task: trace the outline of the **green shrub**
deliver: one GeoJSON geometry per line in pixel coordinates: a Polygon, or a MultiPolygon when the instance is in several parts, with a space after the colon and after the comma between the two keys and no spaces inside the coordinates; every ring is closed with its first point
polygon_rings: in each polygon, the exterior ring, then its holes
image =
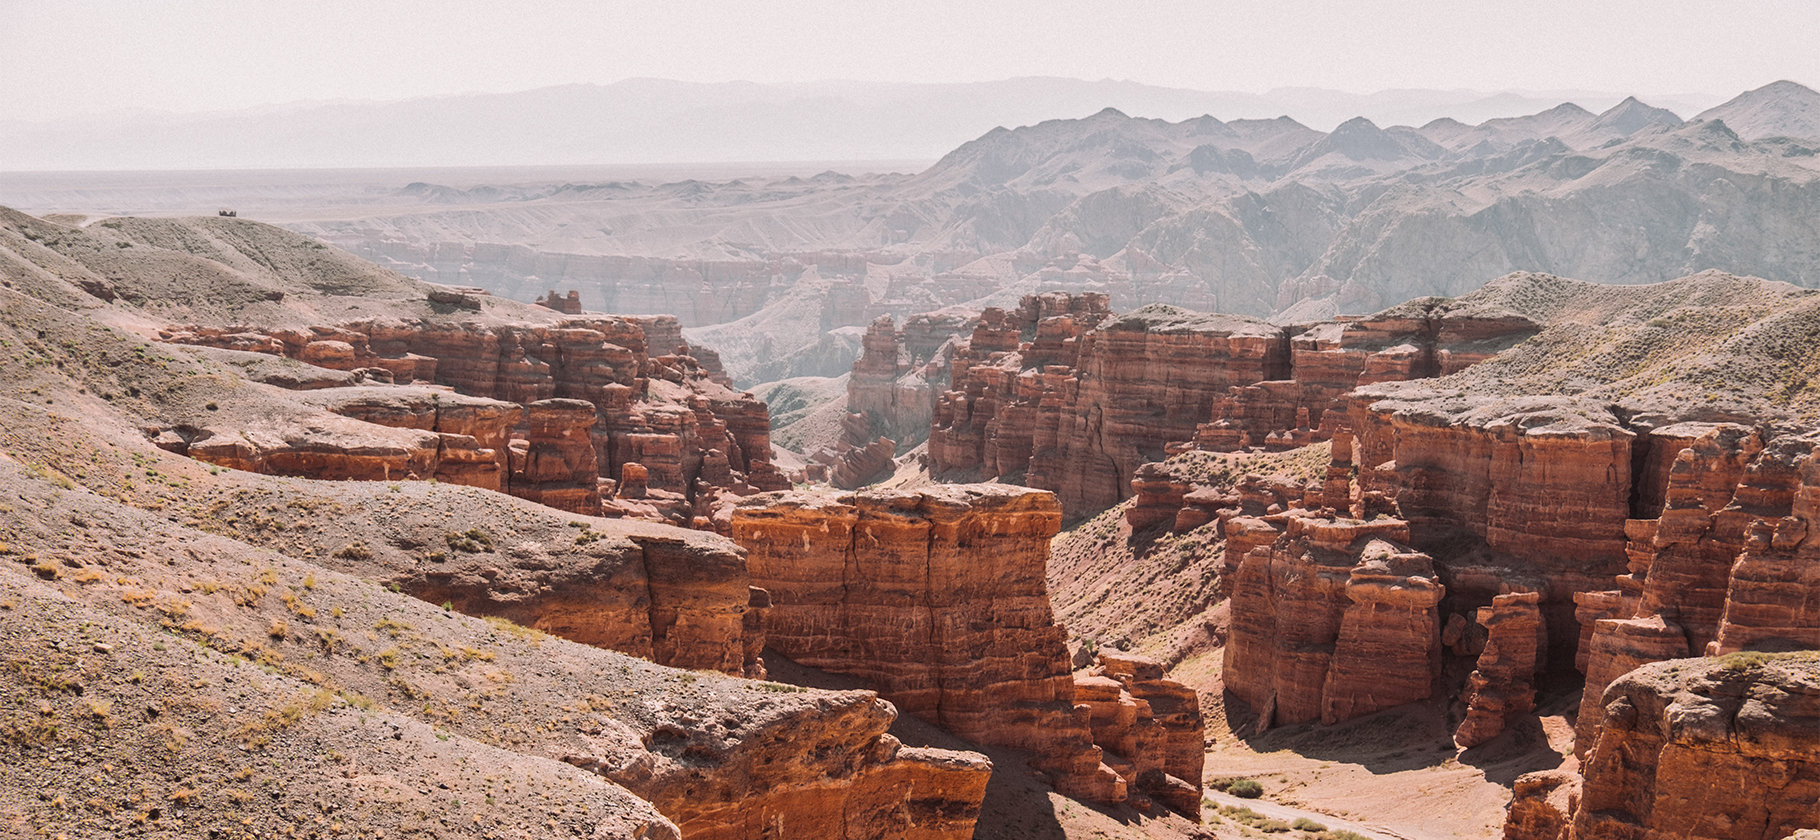
{"type": "Polygon", "coordinates": [[[1239,779],[1230,783],[1225,791],[1240,798],[1253,799],[1259,798],[1263,792],[1263,786],[1256,781],[1249,779],[1239,779]]]}
{"type": "Polygon", "coordinates": [[[1327,826],[1307,818],[1303,817],[1295,819],[1291,826],[1293,829],[1311,832],[1323,832],[1327,831],[1327,826]]]}

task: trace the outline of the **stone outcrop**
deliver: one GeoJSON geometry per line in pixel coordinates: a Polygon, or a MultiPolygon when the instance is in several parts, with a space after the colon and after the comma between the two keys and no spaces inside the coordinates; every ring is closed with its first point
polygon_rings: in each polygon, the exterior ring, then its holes
{"type": "Polygon", "coordinates": [[[587,739],[563,759],[615,781],[656,805],[691,840],[743,840],[754,836],[801,837],[829,840],[894,837],[924,840],[964,840],[972,835],[993,765],[978,753],[906,747],[886,732],[896,715],[868,691],[832,693],[817,706],[761,731],[717,738],[712,725],[661,727],[651,734],[648,752],[614,748],[607,739],[587,739]],[[832,779],[829,768],[840,768],[832,779]]]}
{"type": "Polygon", "coordinates": [[[570,290],[565,297],[559,297],[553,288],[547,295],[536,299],[533,303],[565,314],[578,315],[582,313],[583,308],[579,293],[575,290],[570,290]]]}
{"type": "Polygon", "coordinates": [[[1580,801],[1581,779],[1577,773],[1561,770],[1530,772],[1518,777],[1512,784],[1513,797],[1507,811],[1503,832],[1504,840],[1566,840],[1568,827],[1580,801]]]}
{"type": "Polygon", "coordinates": [[[1461,310],[1448,299],[1424,297],[1369,316],[1286,328],[1290,345],[1289,377],[1234,387],[1214,406],[1212,420],[1197,427],[1191,447],[1208,451],[1235,451],[1252,446],[1283,450],[1329,438],[1344,423],[1345,395],[1359,386],[1442,376],[1458,372],[1537,333],[1539,325],[1516,313],[1461,310]]]}
{"type": "MultiPolygon", "coordinates": [[[[1408,523],[1385,517],[1369,522],[1325,518],[1299,510],[1244,522],[1237,517],[1227,523],[1228,533],[1242,528],[1275,538],[1236,557],[1228,545],[1232,625],[1224,656],[1224,680],[1228,689],[1260,713],[1259,726],[1315,721],[1334,723],[1433,695],[1441,665],[1439,605],[1447,590],[1438,581],[1431,558],[1408,547],[1408,523]]],[[[1254,545],[1263,541],[1255,532],[1246,538],[1254,545]]]]}
{"type": "Polygon", "coordinates": [[[1820,516],[1820,441],[1815,434],[1777,436],[1766,442],[1761,430],[1734,424],[1709,424],[1687,431],[1701,433],[1677,454],[1668,473],[1659,518],[1627,522],[1628,572],[1615,578],[1619,588],[1576,595],[1586,648],[1581,664],[1588,678],[1576,732],[1577,749],[1585,751],[1597,733],[1600,695],[1621,675],[1650,662],[1751,649],[1820,648],[1820,608],[1814,605],[1816,543],[1808,533],[1820,516]]]}
{"type": "Polygon", "coordinates": [[[1027,750],[1063,793],[1101,801],[1122,801],[1128,793],[1125,781],[1103,764],[1086,719],[1076,712],[1064,630],[1053,621],[1044,578],[1049,539],[1059,530],[1061,512],[1050,493],[998,485],[952,485],[913,491],[866,491],[843,495],[796,493],[756,496],[741,503],[732,514],[732,538],[747,550],[752,583],[767,590],[772,600],[766,631],[770,647],[804,665],[862,677],[902,710],[970,740],[1027,750]]]}
{"type": "MultiPolygon", "coordinates": [[[[188,327],[164,331],[166,341],[195,345],[246,347],[338,370],[382,370],[398,382],[451,386],[459,395],[527,405],[555,398],[591,403],[594,419],[586,425],[598,476],[616,476],[625,463],[639,463],[650,471],[650,486],[681,499],[666,518],[689,524],[692,506],[710,507],[720,493],[741,494],[786,488],[789,483],[770,460],[769,421],[764,402],[726,388],[724,372],[691,356],[675,319],[667,316],[626,317],[588,316],[541,324],[387,320],[295,329],[262,330],[249,327],[188,327]],[[675,348],[684,352],[652,354],[647,347],[675,348]]],[[[340,469],[316,464],[306,458],[253,458],[242,445],[219,442],[196,449],[197,455],[227,466],[330,478],[432,477],[442,459],[430,457],[448,442],[394,435],[378,459],[340,469]]],[[[588,509],[584,472],[577,463],[567,472],[570,491],[559,495],[578,512],[588,509]]],[[[421,417],[352,406],[376,422],[397,421],[401,428],[423,428],[421,417]]],[[[477,463],[484,456],[453,440],[449,463],[477,463]]],[[[490,446],[476,438],[474,449],[491,449],[507,483],[516,467],[498,456],[510,446],[490,446]]],[[[532,422],[528,414],[512,431],[528,445],[532,422]]],[[[328,441],[309,449],[313,452],[359,447],[328,441]]],[[[532,485],[558,480],[538,473],[532,485]]]]}
{"type": "Polygon", "coordinates": [[[879,437],[864,447],[849,450],[843,453],[830,469],[829,480],[837,488],[850,490],[859,488],[889,476],[895,465],[892,455],[896,447],[891,438],[879,437]]]}
{"type": "Polygon", "coordinates": [[[1752,658],[1677,660],[1652,664],[1632,672],[1608,687],[1595,707],[1601,718],[1597,739],[1582,764],[1583,788],[1568,836],[1577,840],[1691,838],[1695,840],[1775,840],[1820,824],[1820,684],[1820,663],[1811,652],[1778,656],[1757,654],[1752,658]]]}
{"type": "Polygon", "coordinates": [[[1253,447],[1284,449],[1328,439],[1346,424],[1346,394],[1363,384],[1431,377],[1456,372],[1536,333],[1537,325],[1516,313],[1467,311],[1444,299],[1423,299],[1366,318],[1284,328],[1235,316],[1203,315],[1169,307],[1146,307],[1119,319],[1062,295],[1065,308],[1086,311],[1042,318],[1032,329],[1020,329],[1038,303],[1030,298],[1014,317],[988,310],[968,344],[954,351],[951,389],[938,400],[930,441],[931,466],[937,475],[1022,476],[1026,485],[1056,490],[1070,514],[1094,512],[1125,499],[1138,466],[1186,449],[1232,451],[1253,447]]]}
{"type": "Polygon", "coordinates": [[[1349,481],[1340,480],[1349,451],[1342,436],[1328,481],[1304,487],[1280,477],[1247,476],[1231,496],[1217,499],[1202,497],[1182,511],[1214,506],[1227,542],[1220,590],[1230,599],[1231,625],[1223,656],[1223,680],[1227,689],[1257,712],[1259,732],[1275,723],[1339,722],[1434,695],[1442,668],[1440,605],[1447,594],[1432,557],[1408,547],[1409,523],[1380,513],[1365,521],[1349,481]]]}
{"type": "MultiPolygon", "coordinates": [[[[1065,386],[1079,358],[1079,336],[1111,315],[1106,296],[1096,293],[1051,293],[1024,297],[1016,309],[1009,312],[996,307],[984,309],[968,340],[956,346],[950,359],[951,390],[939,395],[929,438],[931,465],[936,474],[974,474],[982,478],[1026,472],[1039,435],[1046,445],[1054,445],[1054,423],[1043,416],[1040,430],[1038,408],[1045,403],[1043,395],[1065,386]],[[1030,344],[1030,371],[1026,367],[1021,349],[1027,338],[1030,344]]],[[[1046,403],[1048,412],[1060,411],[1059,390],[1046,403]]]]}
{"type": "Polygon", "coordinates": [[[162,449],[222,467],[260,473],[313,477],[331,480],[390,481],[434,477],[440,469],[443,441],[436,432],[409,428],[393,429],[326,413],[313,417],[278,416],[230,417],[205,425],[149,426],[142,430],[150,441],[162,449]]]}
{"type": "Polygon", "coordinates": [[[527,436],[522,449],[512,448],[510,489],[513,495],[573,513],[598,516],[601,511],[597,461],[589,431],[596,417],[595,407],[586,401],[569,399],[550,399],[532,403],[526,407],[527,436]]]}
{"type": "Polygon", "coordinates": [[[1535,697],[1534,678],[1546,666],[1547,635],[1537,606],[1540,596],[1538,592],[1517,592],[1497,596],[1490,607],[1482,607],[1477,610],[1476,624],[1486,630],[1487,636],[1462,698],[1467,706],[1467,715],[1454,734],[1454,741],[1462,747],[1472,747],[1490,740],[1502,732],[1516,717],[1533,710],[1535,697]]]}
{"type": "Polygon", "coordinates": [[[937,312],[913,316],[899,331],[888,314],[875,319],[862,336],[860,357],[852,364],[847,387],[847,411],[865,418],[864,426],[845,439],[851,446],[862,447],[878,436],[892,439],[900,449],[913,447],[927,438],[937,396],[948,383],[949,367],[945,354],[951,346],[951,339],[969,329],[974,319],[958,314],[937,312]]]}
{"type": "Polygon", "coordinates": [[[1165,678],[1162,662],[1116,651],[1101,651],[1092,670],[1074,677],[1074,698],[1078,708],[1086,707],[1094,743],[1102,748],[1104,761],[1124,779],[1133,796],[1146,795],[1181,813],[1197,816],[1202,804],[1201,776],[1204,759],[1203,724],[1196,692],[1181,683],[1165,678]]]}
{"type": "Polygon", "coordinates": [[[1820,609],[1814,606],[1816,550],[1808,531],[1820,514],[1820,439],[1815,433],[1774,435],[1754,426],[1685,423],[1664,436],[1684,444],[1667,466],[1646,466],[1664,480],[1655,517],[1626,522],[1628,573],[1616,577],[1617,589],[1576,594],[1583,641],[1579,666],[1587,674],[1574,745],[1582,758],[1583,792],[1577,804],[1549,811],[1535,803],[1511,810],[1513,823],[1553,826],[1562,820],[1538,816],[1559,811],[1572,825],[1552,835],[1524,828],[1523,838],[1781,838],[1800,828],[1820,827],[1813,804],[1820,795],[1820,675],[1813,650],[1820,649],[1820,609]]]}
{"type": "Polygon", "coordinates": [[[404,387],[362,386],[319,391],[303,401],[321,406],[334,413],[382,426],[435,432],[438,438],[437,460],[425,476],[444,482],[505,492],[510,468],[508,457],[509,437],[522,420],[523,408],[516,404],[433,389],[404,387]]]}

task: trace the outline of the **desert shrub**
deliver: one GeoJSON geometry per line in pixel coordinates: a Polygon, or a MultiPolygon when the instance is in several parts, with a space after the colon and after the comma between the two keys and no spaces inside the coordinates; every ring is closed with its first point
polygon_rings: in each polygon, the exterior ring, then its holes
{"type": "Polygon", "coordinates": [[[451,550],[467,553],[480,553],[492,551],[494,546],[490,535],[478,528],[471,528],[464,532],[450,532],[445,535],[445,542],[451,550]]]}
{"type": "Polygon", "coordinates": [[[1323,824],[1304,817],[1295,819],[1291,826],[1293,829],[1311,832],[1323,832],[1327,831],[1327,827],[1323,824]]]}
{"type": "Polygon", "coordinates": [[[1241,798],[1252,799],[1259,798],[1263,792],[1262,784],[1250,779],[1239,779],[1230,783],[1226,790],[1230,794],[1241,798]]]}

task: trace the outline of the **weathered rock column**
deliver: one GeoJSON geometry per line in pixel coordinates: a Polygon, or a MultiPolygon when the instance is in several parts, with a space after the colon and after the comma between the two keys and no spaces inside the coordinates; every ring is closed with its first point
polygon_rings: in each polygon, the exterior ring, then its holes
{"type": "Polygon", "coordinates": [[[588,515],[599,515],[598,464],[589,431],[596,417],[594,406],[584,400],[550,399],[532,403],[527,407],[528,443],[521,454],[514,452],[508,493],[563,510],[588,515]]]}

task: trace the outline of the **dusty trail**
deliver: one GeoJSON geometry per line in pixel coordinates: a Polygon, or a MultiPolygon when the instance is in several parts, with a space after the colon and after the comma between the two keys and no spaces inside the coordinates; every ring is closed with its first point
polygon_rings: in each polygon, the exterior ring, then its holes
{"type": "MultiPolygon", "coordinates": [[[[1353,832],[1375,840],[1413,840],[1407,836],[1384,828],[1347,820],[1318,812],[1299,809],[1261,799],[1243,799],[1220,791],[1208,789],[1203,795],[1221,806],[1244,807],[1270,818],[1293,822],[1299,818],[1305,818],[1323,824],[1330,830],[1341,830],[1353,832]]],[[[1226,822],[1231,822],[1230,818],[1222,817],[1226,822]]]]}

